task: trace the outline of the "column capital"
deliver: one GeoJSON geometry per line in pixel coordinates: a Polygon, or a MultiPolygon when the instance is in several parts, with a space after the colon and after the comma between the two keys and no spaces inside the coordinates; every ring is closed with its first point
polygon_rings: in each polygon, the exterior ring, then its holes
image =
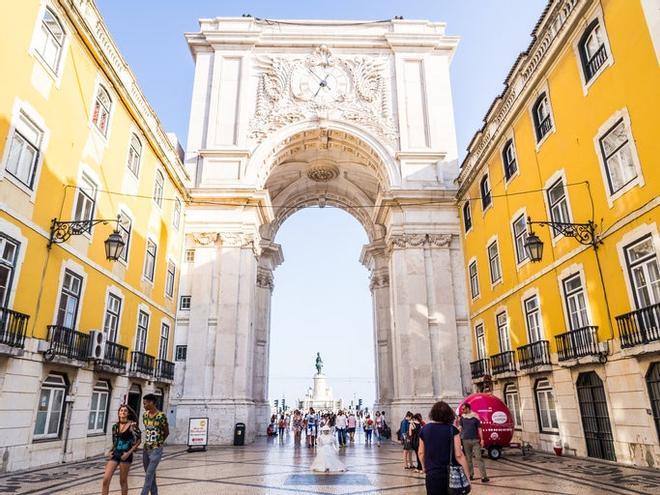
{"type": "Polygon", "coordinates": [[[390,279],[388,271],[383,269],[372,271],[370,278],[370,283],[369,287],[372,292],[376,289],[386,288],[389,287],[390,279]]]}
{"type": "Polygon", "coordinates": [[[256,279],[257,287],[265,289],[269,289],[272,293],[274,286],[274,279],[272,270],[259,266],[257,269],[257,277],[256,279]]]}

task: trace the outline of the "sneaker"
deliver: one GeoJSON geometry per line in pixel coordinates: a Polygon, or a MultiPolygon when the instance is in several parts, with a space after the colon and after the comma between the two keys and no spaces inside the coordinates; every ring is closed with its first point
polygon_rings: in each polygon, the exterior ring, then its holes
{"type": "Polygon", "coordinates": [[[483,477],[482,479],[481,477],[481,482],[486,483],[490,481],[488,477],[483,477]]]}

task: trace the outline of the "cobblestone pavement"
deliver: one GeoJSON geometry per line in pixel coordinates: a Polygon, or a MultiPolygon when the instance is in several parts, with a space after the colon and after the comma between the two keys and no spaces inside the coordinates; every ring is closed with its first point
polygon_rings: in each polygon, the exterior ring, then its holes
{"type": "MultiPolygon", "coordinates": [[[[314,475],[308,470],[315,454],[311,448],[293,446],[287,437],[286,442],[262,439],[254,444],[241,447],[214,447],[205,452],[188,453],[181,446],[168,446],[158,471],[159,494],[163,495],[250,494],[356,494],[421,495],[425,494],[423,477],[403,470],[400,447],[396,444],[366,447],[360,442],[342,449],[340,454],[349,468],[348,473],[329,475],[314,475]]],[[[510,451],[499,461],[487,461],[489,484],[474,483],[472,493],[478,495],[525,494],[589,495],[596,494],[660,494],[660,471],[632,468],[589,460],[538,454],[532,454],[524,459],[519,452],[510,451]]],[[[105,461],[98,459],[36,470],[0,475],[0,494],[51,494],[94,495],[100,493],[100,483],[105,461]]],[[[138,494],[143,478],[141,458],[137,455],[129,478],[130,494],[138,494]]],[[[119,493],[118,471],[111,487],[111,493],[119,493]]]]}

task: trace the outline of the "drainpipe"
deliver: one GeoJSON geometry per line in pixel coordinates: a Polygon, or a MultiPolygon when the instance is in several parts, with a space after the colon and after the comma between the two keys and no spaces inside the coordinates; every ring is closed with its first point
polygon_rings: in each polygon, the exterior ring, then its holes
{"type": "Polygon", "coordinates": [[[65,422],[63,436],[64,443],[63,444],[62,459],[61,463],[66,463],[66,457],[69,437],[71,425],[71,421],[73,405],[75,398],[73,395],[67,395],[65,398],[66,407],[65,410],[65,422]]]}

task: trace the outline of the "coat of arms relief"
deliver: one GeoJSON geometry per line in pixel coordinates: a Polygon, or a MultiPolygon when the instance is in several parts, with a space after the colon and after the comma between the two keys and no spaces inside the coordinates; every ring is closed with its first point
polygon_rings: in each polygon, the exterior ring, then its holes
{"type": "Polygon", "coordinates": [[[257,66],[260,72],[257,89],[255,113],[250,122],[250,138],[260,143],[266,136],[286,125],[307,119],[322,118],[342,120],[365,127],[389,144],[396,145],[397,133],[392,113],[390,85],[386,72],[386,59],[361,56],[350,58],[336,58],[326,46],[321,46],[306,58],[263,57],[257,58],[257,66]]]}

